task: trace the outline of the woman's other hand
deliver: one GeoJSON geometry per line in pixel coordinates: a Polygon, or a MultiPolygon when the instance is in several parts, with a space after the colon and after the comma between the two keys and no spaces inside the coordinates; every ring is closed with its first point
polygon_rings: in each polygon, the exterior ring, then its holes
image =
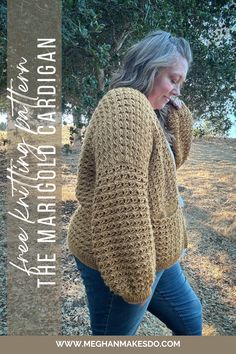
{"type": "Polygon", "coordinates": [[[174,96],[170,97],[170,101],[169,101],[175,108],[180,109],[182,106],[182,101],[177,97],[172,97],[174,96]]]}

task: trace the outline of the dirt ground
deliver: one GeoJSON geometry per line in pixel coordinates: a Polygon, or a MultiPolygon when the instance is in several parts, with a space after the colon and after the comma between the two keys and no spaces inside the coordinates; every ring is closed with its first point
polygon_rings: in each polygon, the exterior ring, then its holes
{"type": "MultiPolygon", "coordinates": [[[[185,213],[188,225],[189,245],[186,255],[182,260],[181,264],[192,286],[200,298],[203,306],[204,325],[203,330],[203,336],[230,335],[235,335],[236,331],[235,312],[236,289],[235,284],[235,269],[236,251],[235,247],[236,235],[236,220],[235,216],[236,204],[235,181],[236,139],[211,138],[207,140],[194,140],[188,161],[178,170],[179,190],[185,201],[185,213]]],[[[65,272],[65,277],[68,287],[63,295],[65,303],[63,319],[63,331],[68,335],[73,333],[81,335],[90,334],[88,312],[86,306],[86,299],[80,277],[74,265],[73,259],[67,255],[68,250],[66,250],[64,261],[68,263],[65,272]]],[[[65,235],[71,213],[76,207],[74,192],[76,177],[78,154],[74,150],[73,153],[65,157],[63,165],[63,199],[65,211],[64,229],[65,235]]],[[[170,335],[171,333],[162,323],[151,314],[147,313],[137,333],[139,335],[170,335]]]]}
{"type": "MultiPolygon", "coordinates": [[[[236,251],[235,247],[236,235],[236,195],[235,191],[236,185],[235,171],[236,161],[236,139],[211,139],[205,140],[194,140],[188,161],[178,171],[179,190],[185,201],[185,213],[188,227],[189,243],[188,250],[181,263],[187,277],[202,302],[204,322],[203,331],[203,336],[223,336],[236,334],[235,308],[236,293],[235,278],[236,251]]],[[[73,258],[69,253],[66,241],[66,236],[69,220],[77,204],[74,193],[75,188],[78,157],[78,151],[72,148],[72,153],[66,154],[62,152],[62,172],[63,176],[62,197],[62,224],[63,242],[61,255],[63,275],[61,299],[62,303],[62,320],[61,335],[91,335],[89,317],[84,289],[80,276],[75,266],[73,258]]],[[[5,290],[0,301],[1,335],[7,334],[6,317],[6,239],[1,237],[0,244],[0,287],[5,290]]],[[[170,330],[154,316],[147,312],[139,328],[137,335],[153,336],[158,335],[171,335],[170,330]]],[[[6,226],[5,222],[6,208],[5,194],[6,186],[6,165],[5,148],[1,147],[0,152],[0,180],[1,192],[0,197],[1,231],[2,235],[6,235],[6,226]]]]}

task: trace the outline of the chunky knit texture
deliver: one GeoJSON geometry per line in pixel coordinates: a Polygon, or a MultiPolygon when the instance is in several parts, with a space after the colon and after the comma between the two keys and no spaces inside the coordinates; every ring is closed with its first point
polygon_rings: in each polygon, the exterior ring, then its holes
{"type": "MultiPolygon", "coordinates": [[[[117,88],[109,91],[100,101],[88,125],[79,159],[76,193],[79,205],[71,219],[68,232],[68,243],[71,253],[80,259],[85,265],[100,271],[102,277],[109,288],[129,303],[141,303],[151,295],[151,287],[157,271],[168,268],[176,262],[187,245],[187,240],[185,220],[178,202],[178,195],[175,166],[162,129],[151,105],[144,94],[132,88],[117,88]]],[[[189,154],[192,134],[192,118],[189,109],[185,105],[179,110],[172,108],[169,113],[168,124],[176,138],[173,146],[177,168],[181,166],[189,154]]]]}

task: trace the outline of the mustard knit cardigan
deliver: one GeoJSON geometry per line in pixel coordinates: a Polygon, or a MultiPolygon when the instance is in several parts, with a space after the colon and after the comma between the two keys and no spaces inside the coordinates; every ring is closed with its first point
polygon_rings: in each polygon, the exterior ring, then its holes
{"type": "MultiPolygon", "coordinates": [[[[174,264],[180,256],[183,249],[187,247],[187,240],[185,220],[178,202],[178,194],[174,161],[170,154],[165,136],[152,107],[145,95],[134,89],[124,87],[110,90],[100,101],[87,127],[78,165],[78,179],[76,189],[76,196],[80,204],[71,219],[68,232],[68,244],[70,251],[86,265],[99,271],[104,281],[113,293],[120,295],[126,301],[130,303],[140,303],[147,299],[151,293],[151,287],[157,271],[167,268],[174,264]]],[[[184,105],[180,110],[172,108],[168,117],[168,126],[174,134],[175,138],[173,145],[177,168],[181,166],[189,154],[192,136],[192,117],[188,108],[184,105]]]]}

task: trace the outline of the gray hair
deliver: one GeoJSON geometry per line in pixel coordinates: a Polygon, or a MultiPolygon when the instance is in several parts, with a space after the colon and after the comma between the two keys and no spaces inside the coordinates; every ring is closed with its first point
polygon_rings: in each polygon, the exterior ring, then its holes
{"type": "MultiPolygon", "coordinates": [[[[123,64],[118,72],[113,75],[110,84],[110,89],[120,87],[131,87],[138,90],[147,96],[153,87],[155,78],[161,68],[172,66],[176,60],[178,54],[182,55],[187,60],[189,67],[192,61],[192,55],[189,43],[188,41],[181,37],[173,37],[170,33],[160,30],[151,33],[144,38],[139,42],[131,47],[124,58],[123,64]]],[[[155,111],[168,141],[171,142],[174,137],[168,129],[164,128],[168,112],[168,111],[164,106],[165,110],[155,111]]]]}
{"type": "Polygon", "coordinates": [[[143,93],[147,96],[153,87],[154,81],[159,69],[173,65],[179,52],[187,61],[190,66],[192,59],[192,54],[188,41],[181,37],[179,38],[171,36],[170,32],[158,31],[151,33],[139,42],[131,47],[124,58],[123,64],[120,70],[114,74],[111,80],[110,88],[123,87],[131,87],[136,89],[143,93]]]}

